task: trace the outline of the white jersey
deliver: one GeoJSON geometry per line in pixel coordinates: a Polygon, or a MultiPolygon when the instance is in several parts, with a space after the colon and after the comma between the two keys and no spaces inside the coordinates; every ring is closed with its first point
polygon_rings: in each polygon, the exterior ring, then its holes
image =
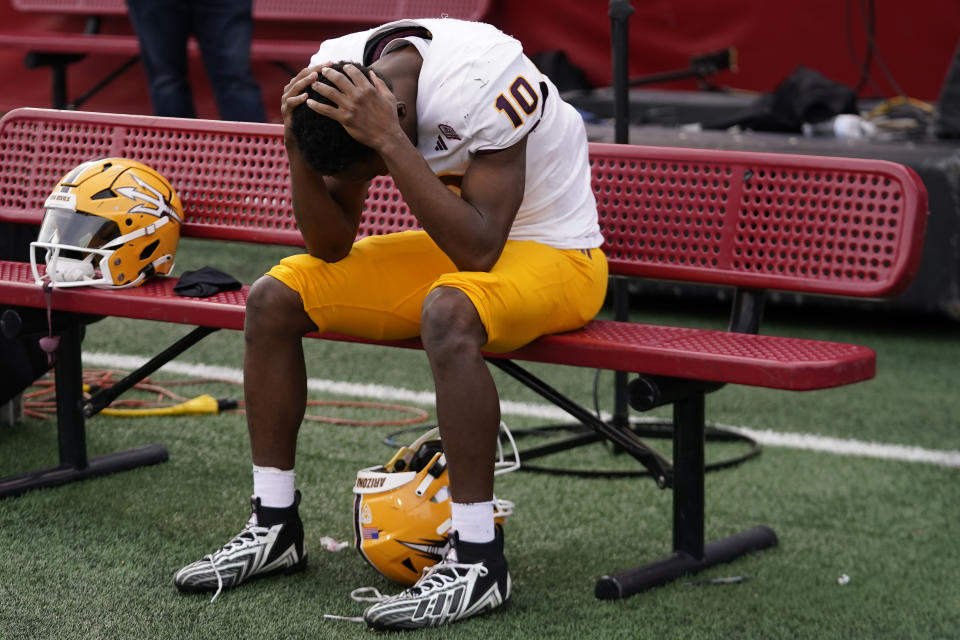
{"type": "Polygon", "coordinates": [[[417,92],[418,149],[436,175],[456,191],[473,157],[479,153],[507,148],[527,136],[525,194],[508,238],[515,240],[533,240],[562,249],[596,248],[602,244],[588,161],[588,147],[582,119],[573,107],[560,99],[556,86],[523,54],[521,43],[490,25],[451,19],[422,19],[396,21],[378,28],[325,41],[311,60],[311,65],[348,60],[368,64],[403,41],[415,45],[423,57],[417,92]],[[405,27],[426,29],[426,33],[400,33],[393,42],[382,34],[405,27]],[[388,43],[382,50],[365,50],[379,41],[388,43]]]}

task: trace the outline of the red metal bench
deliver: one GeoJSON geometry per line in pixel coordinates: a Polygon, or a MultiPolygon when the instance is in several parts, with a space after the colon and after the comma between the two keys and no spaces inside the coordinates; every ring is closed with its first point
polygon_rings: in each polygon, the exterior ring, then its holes
{"type": "MultiPolygon", "coordinates": [[[[763,525],[708,544],[704,542],[704,396],[727,382],[788,390],[826,389],[872,378],[876,354],[864,346],[757,334],[765,290],[874,298],[890,297],[905,289],[919,265],[927,211],[925,187],[909,168],[886,161],[604,144],[592,144],[589,156],[612,275],[727,286],[735,289],[729,332],[595,319],[581,330],[541,338],[513,353],[490,355],[489,360],[640,460],[661,486],[674,489],[673,556],[599,579],[596,596],[615,599],[776,543],[775,533],[763,525]],[[521,367],[516,361],[533,361],[619,371],[638,376],[628,386],[632,406],[641,410],[672,403],[674,409],[672,462],[651,451],[628,425],[603,421],[521,367]]],[[[0,120],[0,222],[39,225],[44,200],[59,177],[74,165],[94,157],[117,155],[141,160],[164,174],[179,192],[186,208],[182,234],[199,238],[301,245],[292,214],[281,126],[19,108],[0,120]]],[[[193,332],[134,375],[146,375],[210,332],[220,328],[242,330],[247,288],[201,300],[173,295],[174,278],[155,278],[139,289],[115,291],[68,289],[53,291],[52,306],[56,312],[159,320],[198,326],[193,332]]],[[[79,391],[81,333],[67,329],[56,366],[62,465],[56,468],[0,479],[0,496],[165,459],[161,444],[87,461],[82,422],[113,398],[83,401],[79,391]]],[[[360,235],[384,233],[417,226],[390,179],[378,177],[371,186],[360,235]]],[[[46,299],[24,263],[0,261],[0,303],[43,309],[46,299]]],[[[419,349],[418,340],[373,343],[419,349]]],[[[334,333],[310,337],[367,342],[334,333]]]]}
{"type": "MultiPolygon", "coordinates": [[[[101,19],[127,16],[125,0],[12,0],[13,7],[20,11],[34,13],[63,14],[88,17],[82,31],[49,31],[0,30],[0,47],[18,49],[28,52],[24,63],[30,68],[49,65],[52,75],[52,108],[79,108],[88,98],[111,82],[139,60],[139,42],[124,20],[116,20],[115,28],[124,33],[101,33],[101,19]],[[89,90],[71,100],[67,94],[67,68],[87,56],[96,54],[125,57],[125,61],[89,90]]],[[[478,21],[489,10],[489,0],[411,0],[386,2],[379,0],[255,0],[253,10],[258,32],[264,23],[305,24],[322,25],[340,23],[371,26],[407,17],[439,17],[443,15],[478,21]]],[[[310,39],[291,38],[285,33],[279,37],[265,38],[255,34],[251,47],[251,59],[271,61],[292,74],[302,68],[319,46],[322,37],[310,39]]],[[[192,38],[188,47],[192,55],[198,55],[199,49],[192,38]]]]}

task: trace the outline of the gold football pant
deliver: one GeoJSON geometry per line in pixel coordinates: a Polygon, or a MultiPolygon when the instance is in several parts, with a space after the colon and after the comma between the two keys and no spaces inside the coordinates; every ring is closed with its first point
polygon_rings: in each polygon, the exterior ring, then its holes
{"type": "Polygon", "coordinates": [[[487,334],[486,351],[499,352],[511,351],[542,335],[579,328],[596,315],[604,301],[607,282],[607,262],[601,249],[560,250],[535,241],[507,241],[498,261],[489,272],[459,271],[424,231],[407,231],[360,239],[345,258],[332,264],[305,254],[287,257],[267,273],[300,294],[305,311],[321,331],[331,331],[371,339],[398,339],[419,336],[422,301],[432,289],[443,286],[459,289],[468,296],[477,310],[487,334]]]}

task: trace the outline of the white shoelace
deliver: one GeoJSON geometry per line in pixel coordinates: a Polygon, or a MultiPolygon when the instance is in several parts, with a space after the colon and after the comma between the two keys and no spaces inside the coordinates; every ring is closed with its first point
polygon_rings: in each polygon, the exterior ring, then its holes
{"type": "MultiPolygon", "coordinates": [[[[357,602],[380,602],[388,599],[391,597],[383,595],[376,587],[359,587],[350,592],[351,599],[357,602]]],[[[323,614],[323,619],[342,621],[365,623],[363,616],[346,616],[334,614],[323,614]]]]}
{"type": "Polygon", "coordinates": [[[214,559],[214,554],[209,554],[205,556],[205,559],[208,559],[217,578],[218,586],[216,591],[211,599],[209,604],[211,604],[215,601],[222,591],[223,585],[223,581],[217,565],[214,559]]]}
{"type": "Polygon", "coordinates": [[[350,594],[351,599],[358,602],[380,602],[388,599],[392,596],[383,595],[376,587],[360,587],[351,591],[350,594]],[[370,595],[362,595],[366,593],[370,593],[370,595]]]}
{"type": "Polygon", "coordinates": [[[399,595],[410,592],[417,595],[441,588],[457,580],[461,577],[455,570],[459,569],[466,571],[476,569],[481,577],[485,577],[489,571],[483,563],[465,564],[454,562],[444,562],[425,568],[425,576],[414,585],[399,595]],[[448,572],[442,571],[446,569],[453,569],[454,571],[448,572]]]}
{"type": "Polygon", "coordinates": [[[207,554],[203,559],[209,562],[217,578],[218,586],[216,591],[211,599],[209,604],[213,603],[221,593],[223,589],[223,579],[214,558],[218,554],[235,548],[244,546],[247,540],[241,540],[245,534],[249,534],[248,538],[251,542],[256,540],[256,534],[250,530],[256,526],[251,520],[240,533],[218,551],[212,554],[207,554]]]}

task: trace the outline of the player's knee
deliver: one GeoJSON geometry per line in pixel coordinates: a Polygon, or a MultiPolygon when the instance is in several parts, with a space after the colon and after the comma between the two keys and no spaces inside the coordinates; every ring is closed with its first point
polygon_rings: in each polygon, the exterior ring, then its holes
{"type": "Polygon", "coordinates": [[[421,318],[421,339],[427,351],[437,353],[448,351],[455,353],[463,353],[465,349],[479,349],[485,341],[485,332],[476,309],[470,299],[461,290],[448,287],[438,287],[429,293],[423,304],[421,318]]]}
{"type": "Polygon", "coordinates": [[[246,301],[245,334],[249,337],[264,333],[288,333],[300,335],[314,329],[302,307],[299,295],[277,279],[270,276],[263,276],[252,285],[246,301]]]}

